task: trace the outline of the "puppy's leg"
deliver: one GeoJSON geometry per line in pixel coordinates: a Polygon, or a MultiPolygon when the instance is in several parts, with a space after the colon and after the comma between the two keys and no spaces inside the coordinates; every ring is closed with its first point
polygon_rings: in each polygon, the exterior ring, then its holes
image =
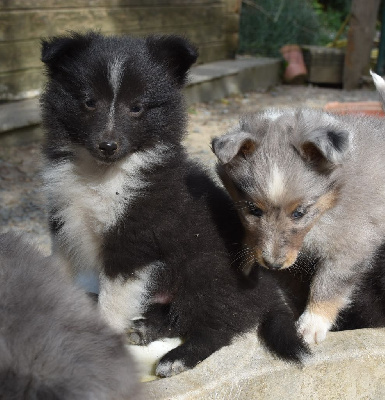
{"type": "Polygon", "coordinates": [[[131,277],[125,278],[120,275],[113,278],[106,275],[102,272],[100,276],[99,306],[101,314],[107,323],[119,332],[125,332],[130,326],[133,319],[141,318],[148,302],[148,289],[151,279],[151,272],[154,266],[150,265],[137,272],[133,273],[131,277]]]}
{"type": "Polygon", "coordinates": [[[156,368],[156,375],[162,377],[169,377],[175,375],[192,368],[205,359],[220,348],[229,344],[231,340],[229,333],[215,331],[208,328],[197,331],[192,332],[183,344],[165,354],[159,362],[156,368]]]}
{"type": "Polygon", "coordinates": [[[156,340],[163,338],[169,338],[178,337],[179,335],[170,320],[170,304],[159,304],[150,304],[144,314],[142,318],[131,320],[131,325],[128,331],[128,339],[131,344],[136,345],[147,345],[156,340]]]}
{"type": "Polygon", "coordinates": [[[298,320],[298,330],[308,344],[315,344],[325,340],[327,333],[332,327],[337,318],[339,311],[343,309],[349,302],[350,296],[354,289],[356,281],[359,279],[360,274],[353,270],[354,268],[349,271],[348,269],[338,268],[335,264],[331,267],[324,262],[319,268],[312,281],[308,303],[304,312],[298,320]]]}
{"type": "Polygon", "coordinates": [[[326,339],[327,332],[331,329],[335,321],[340,310],[344,308],[348,303],[348,299],[341,297],[339,298],[335,298],[329,301],[318,301],[310,300],[306,309],[299,319],[298,322],[298,330],[308,344],[317,344],[326,339]]]}

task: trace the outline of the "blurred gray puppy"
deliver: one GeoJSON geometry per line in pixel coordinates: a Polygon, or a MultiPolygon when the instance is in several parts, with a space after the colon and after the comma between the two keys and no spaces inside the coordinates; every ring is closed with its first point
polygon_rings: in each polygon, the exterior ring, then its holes
{"type": "Polygon", "coordinates": [[[25,399],[64,400],[117,400],[138,399],[138,386],[132,361],[124,345],[123,338],[104,323],[99,316],[96,307],[85,294],[68,283],[59,266],[50,258],[44,258],[36,248],[15,233],[0,234],[0,398],[12,400],[25,399]]]}
{"type": "Polygon", "coordinates": [[[212,147],[219,160],[218,169],[220,177],[236,203],[245,228],[245,257],[244,270],[247,274],[256,262],[269,269],[277,270],[296,266],[302,258],[320,259],[312,280],[307,307],[298,322],[298,329],[308,343],[317,343],[325,339],[327,333],[333,325],[339,311],[349,304],[352,292],[361,279],[362,274],[370,268],[377,250],[385,237],[385,134],[384,123],[381,119],[362,116],[335,116],[319,110],[301,109],[273,109],[241,118],[239,125],[223,136],[213,140],[212,147]]]}

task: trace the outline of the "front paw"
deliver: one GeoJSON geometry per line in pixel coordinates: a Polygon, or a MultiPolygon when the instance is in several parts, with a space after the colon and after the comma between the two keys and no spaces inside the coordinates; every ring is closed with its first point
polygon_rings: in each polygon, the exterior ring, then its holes
{"type": "Polygon", "coordinates": [[[126,331],[127,335],[128,342],[132,345],[138,345],[143,346],[147,345],[153,341],[151,330],[146,323],[146,319],[142,319],[131,320],[130,328],[126,331]]]}
{"type": "Polygon", "coordinates": [[[155,371],[156,375],[163,378],[164,377],[170,377],[178,374],[188,369],[189,369],[182,360],[179,359],[171,361],[172,360],[165,360],[161,359],[157,366],[155,371]]]}
{"type": "Polygon", "coordinates": [[[195,348],[195,346],[190,346],[188,341],[173,349],[164,355],[160,360],[156,368],[156,375],[160,377],[170,377],[192,368],[199,363],[202,359],[198,356],[199,348],[195,348]]]}
{"type": "Polygon", "coordinates": [[[317,344],[325,340],[327,333],[330,329],[333,323],[323,316],[306,310],[299,319],[297,323],[299,333],[308,344],[317,344]]]}

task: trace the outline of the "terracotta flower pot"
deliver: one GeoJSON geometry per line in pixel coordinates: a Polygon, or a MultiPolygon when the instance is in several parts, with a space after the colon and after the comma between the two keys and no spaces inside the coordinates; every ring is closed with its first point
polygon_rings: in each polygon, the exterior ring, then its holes
{"type": "Polygon", "coordinates": [[[301,48],[296,44],[283,46],[280,50],[281,54],[287,63],[283,78],[286,83],[304,83],[306,79],[307,73],[306,65],[305,65],[301,48]]]}
{"type": "Polygon", "coordinates": [[[385,117],[385,113],[382,107],[382,103],[378,101],[364,101],[362,102],[332,102],[328,103],[324,106],[324,110],[334,113],[341,114],[363,114],[381,117],[385,117]]]}

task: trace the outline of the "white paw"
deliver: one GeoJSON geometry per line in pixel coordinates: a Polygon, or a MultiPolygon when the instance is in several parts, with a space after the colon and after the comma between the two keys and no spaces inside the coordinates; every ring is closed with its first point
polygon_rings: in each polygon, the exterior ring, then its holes
{"type": "Polygon", "coordinates": [[[305,311],[298,320],[297,324],[299,333],[308,344],[317,344],[325,340],[327,333],[331,329],[332,323],[328,319],[318,314],[309,311],[305,311]]]}
{"type": "Polygon", "coordinates": [[[164,362],[160,361],[156,368],[156,375],[160,377],[170,377],[178,374],[188,369],[185,365],[182,360],[176,360],[172,362],[170,361],[166,361],[164,362]]]}

